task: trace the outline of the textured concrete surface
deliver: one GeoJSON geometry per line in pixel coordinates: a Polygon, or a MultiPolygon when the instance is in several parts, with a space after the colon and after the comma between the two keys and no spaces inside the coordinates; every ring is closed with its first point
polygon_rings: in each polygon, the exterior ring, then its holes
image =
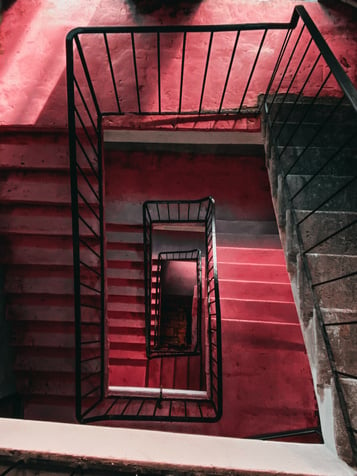
{"type": "MultiPolygon", "coordinates": [[[[314,1],[275,0],[273,3],[262,0],[219,0],[207,0],[203,2],[181,2],[179,7],[173,3],[114,0],[86,0],[84,9],[82,2],[51,2],[47,0],[17,0],[2,16],[0,43],[2,58],[0,69],[0,86],[2,93],[0,105],[1,121],[2,125],[35,125],[41,127],[64,127],[66,122],[65,54],[64,39],[67,32],[74,27],[92,25],[144,25],[238,23],[261,22],[284,22],[289,20],[294,5],[303,3],[314,19],[339,60],[352,79],[356,80],[357,49],[352,46],[356,41],[353,24],[353,17],[342,15],[314,1]]],[[[265,59],[269,64],[269,57],[274,56],[274,52],[267,49],[265,59]]],[[[192,55],[198,60],[200,48],[195,48],[192,55]]],[[[273,37],[268,43],[274,48],[275,42],[273,37]]],[[[245,51],[251,47],[247,38],[245,51]]],[[[92,54],[95,60],[98,53],[92,54]]]]}

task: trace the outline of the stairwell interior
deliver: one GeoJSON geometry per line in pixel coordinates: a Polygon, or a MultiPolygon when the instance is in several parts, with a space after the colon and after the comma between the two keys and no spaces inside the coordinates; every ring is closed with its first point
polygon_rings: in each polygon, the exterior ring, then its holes
{"type": "MultiPolygon", "coordinates": [[[[269,438],[322,443],[321,428],[326,443],[351,464],[356,453],[355,420],[356,273],[355,269],[356,217],[356,91],[301,6],[296,9],[290,23],[270,27],[257,26],[247,33],[243,27],[186,30],[85,29],[72,32],[67,39],[69,113],[72,196],[69,191],[65,136],[40,134],[25,161],[26,172],[16,170],[22,160],[18,148],[34,139],[25,132],[15,137],[10,131],[4,140],[20,163],[5,164],[10,185],[4,202],[6,313],[16,332],[11,336],[15,370],[10,387],[21,391],[22,408],[13,400],[16,416],[62,421],[103,422],[110,425],[220,436],[269,438]],[[143,205],[146,200],[195,200],[212,195],[216,205],[216,246],[222,334],[222,416],[218,419],[211,406],[198,404],[194,409],[172,397],[182,390],[192,396],[207,390],[207,354],[148,356],[146,340],[143,205]],[[269,39],[276,45],[271,78],[259,73],[269,39]],[[256,46],[243,61],[250,66],[241,77],[235,62],[236,53],[245,55],[247,40],[256,46]],[[131,51],[130,61],[122,59],[130,74],[125,76],[114,59],[117,50],[131,51]],[[197,43],[189,37],[192,32],[206,53],[194,62],[189,58],[197,43]],[[46,147],[54,159],[44,170],[37,151],[46,147]],[[73,212],[74,267],[71,254],[70,204],[73,212]],[[124,130],[125,140],[107,140],[118,129],[124,130]],[[175,141],[154,137],[158,129],[163,135],[176,133],[175,141]],[[222,51],[226,51],[224,68],[214,66],[222,51]],[[261,120],[265,146],[255,135],[261,120]],[[144,129],[136,140],[129,139],[133,129],[144,129]],[[205,136],[197,145],[188,132],[205,136]],[[98,57],[108,59],[104,69],[98,66],[98,57]],[[215,140],[212,136],[223,133],[229,141],[215,140]],[[171,63],[163,55],[178,51],[171,63]],[[28,190],[17,186],[26,177],[28,190]],[[176,94],[172,94],[172,78],[176,78],[176,94]],[[42,218],[56,216],[56,225],[42,218]],[[97,45],[102,54],[89,54],[97,45]],[[74,302],[71,278],[74,269],[74,302]],[[73,304],[77,318],[73,324],[73,304]],[[204,422],[202,411],[211,422],[204,422]],[[257,99],[257,91],[266,93],[257,99]]],[[[173,229],[166,225],[155,231],[164,251],[203,249],[202,227],[173,229]]],[[[201,324],[205,330],[207,291],[203,280],[201,324]]],[[[202,253],[202,270],[207,257],[202,253]]]]}

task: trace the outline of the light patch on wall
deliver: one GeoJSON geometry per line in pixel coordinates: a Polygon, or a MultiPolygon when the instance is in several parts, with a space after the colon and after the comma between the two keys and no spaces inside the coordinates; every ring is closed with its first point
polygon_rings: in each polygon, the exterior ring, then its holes
{"type": "Polygon", "coordinates": [[[7,29],[16,28],[15,42],[9,44],[4,37],[1,46],[3,51],[0,69],[0,87],[2,94],[0,106],[0,114],[3,123],[18,125],[31,124],[35,123],[65,68],[65,37],[67,32],[80,23],[84,26],[88,25],[101,0],[93,0],[84,9],[82,4],[76,1],[56,2],[41,1],[36,7],[28,5],[25,1],[15,3],[12,9],[3,20],[2,28],[7,29]]]}

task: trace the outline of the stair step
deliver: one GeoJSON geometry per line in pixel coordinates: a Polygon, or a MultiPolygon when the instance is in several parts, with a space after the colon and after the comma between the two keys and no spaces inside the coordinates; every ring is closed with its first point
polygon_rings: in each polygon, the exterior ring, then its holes
{"type": "MultiPolygon", "coordinates": [[[[144,259],[144,254],[142,250],[134,249],[112,249],[108,248],[106,255],[109,262],[121,262],[121,267],[123,267],[123,262],[131,261],[132,262],[139,262],[143,263],[144,259]]],[[[116,263],[111,263],[109,266],[116,267],[116,263]]]]}
{"type": "Polygon", "coordinates": [[[256,300],[259,301],[264,300],[288,302],[293,302],[293,298],[290,283],[278,283],[256,282],[219,279],[220,296],[223,298],[231,298],[256,300]]]}
{"type": "Polygon", "coordinates": [[[126,386],[143,387],[145,386],[146,364],[143,360],[139,365],[134,365],[129,361],[124,364],[118,365],[109,365],[109,375],[108,377],[109,381],[109,385],[118,386],[126,386]]]}
{"type": "Polygon", "coordinates": [[[216,235],[217,241],[217,246],[234,246],[239,247],[262,248],[272,248],[281,249],[281,243],[279,235],[274,235],[262,234],[258,235],[248,234],[220,233],[216,235]]]}
{"type": "Polygon", "coordinates": [[[144,246],[142,243],[138,243],[115,241],[107,241],[107,250],[116,250],[121,251],[119,250],[130,251],[142,251],[144,246]]]}
{"type": "Polygon", "coordinates": [[[143,332],[139,334],[140,333],[130,332],[131,333],[125,332],[119,332],[121,333],[115,332],[116,333],[111,332],[108,337],[110,348],[112,348],[112,344],[123,344],[127,345],[131,344],[136,345],[145,345],[146,341],[145,340],[145,336],[143,332]]]}
{"type": "Polygon", "coordinates": [[[129,300],[135,297],[139,299],[145,295],[144,283],[140,282],[140,287],[136,286],[124,286],[112,284],[108,284],[108,301],[115,300],[117,296],[122,296],[124,300],[125,295],[129,300]]]}
{"type": "Polygon", "coordinates": [[[357,255],[338,255],[309,253],[306,255],[311,273],[312,282],[315,292],[319,298],[321,307],[328,308],[334,307],[337,303],[341,303],[345,309],[355,309],[357,282],[357,274],[348,275],[357,271],[357,255]],[[329,280],[333,281],[326,283],[324,282],[329,280]]]}
{"type": "Polygon", "coordinates": [[[281,249],[240,248],[234,247],[223,247],[219,246],[217,249],[217,257],[218,263],[225,262],[247,263],[268,264],[276,264],[285,265],[285,260],[283,252],[281,249]]]}
{"type": "Polygon", "coordinates": [[[142,233],[143,233],[143,225],[139,224],[133,224],[106,222],[105,226],[106,232],[137,233],[137,234],[142,233]]]}
{"type": "Polygon", "coordinates": [[[238,279],[250,281],[289,283],[289,279],[285,264],[284,265],[266,264],[238,263],[220,262],[218,265],[218,273],[219,279],[238,279]]]}
{"type": "Polygon", "coordinates": [[[320,206],[324,201],[328,199],[327,203],[323,205],[323,211],[329,210],[347,211],[355,212],[357,200],[357,194],[356,179],[353,181],[353,176],[344,176],[318,175],[312,179],[312,175],[291,175],[286,176],[290,195],[293,196],[298,192],[302,190],[293,200],[294,208],[299,209],[311,210],[320,206]],[[341,193],[337,191],[341,189],[341,193]]]}
{"type": "Polygon", "coordinates": [[[357,161],[350,159],[356,155],[355,149],[346,147],[341,152],[336,144],[335,146],[332,145],[328,147],[311,147],[307,148],[300,146],[277,147],[278,154],[283,154],[283,163],[284,171],[296,174],[315,174],[323,166],[323,173],[330,175],[346,175],[346,172],[352,175],[357,172],[357,161]]]}
{"type": "Polygon", "coordinates": [[[131,295],[125,294],[116,294],[118,295],[110,294],[108,296],[108,305],[111,309],[113,304],[121,303],[134,304],[144,304],[145,302],[144,293],[140,293],[142,294],[135,294],[131,295]]]}
{"type": "Polygon", "coordinates": [[[294,302],[284,302],[266,301],[231,299],[224,298],[220,300],[222,320],[242,320],[270,322],[293,323],[298,323],[297,311],[294,302]]]}
{"type": "Polygon", "coordinates": [[[216,232],[218,235],[223,234],[232,234],[265,235],[278,235],[277,225],[275,221],[253,220],[226,220],[216,219],[216,232]]]}
{"type": "Polygon", "coordinates": [[[272,134],[274,135],[279,134],[277,141],[281,144],[289,143],[290,146],[300,146],[309,143],[313,140],[314,146],[324,146],[327,144],[331,143],[331,133],[333,133],[334,138],[334,142],[343,145],[351,136],[351,135],[355,130],[356,125],[354,121],[349,122],[345,120],[342,123],[330,122],[321,130],[319,130],[320,124],[313,122],[307,122],[305,118],[304,123],[290,122],[290,118],[288,122],[276,121],[272,128],[272,134]]]}
{"type": "Polygon", "coordinates": [[[120,319],[121,314],[129,312],[132,313],[140,313],[144,315],[145,311],[145,307],[144,303],[135,301],[133,302],[128,302],[127,300],[119,301],[108,301],[107,308],[108,315],[110,318],[119,317],[120,319]]]}
{"type": "MultiPolygon", "coordinates": [[[[336,232],[351,223],[356,222],[344,230],[336,234],[316,247],[312,250],[317,253],[327,253],[332,252],[336,254],[357,254],[357,212],[317,211],[311,215],[304,221],[300,224],[299,228],[304,245],[304,249],[308,249],[336,232]]],[[[296,210],[297,221],[301,220],[311,212],[307,210],[296,210]]]]}

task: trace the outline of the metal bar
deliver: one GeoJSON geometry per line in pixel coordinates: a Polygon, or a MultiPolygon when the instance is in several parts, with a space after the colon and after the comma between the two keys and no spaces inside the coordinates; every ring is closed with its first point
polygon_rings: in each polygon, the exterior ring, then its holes
{"type": "MultiPolygon", "coordinates": [[[[325,162],[303,185],[299,190],[297,190],[291,198],[292,201],[321,173],[324,169],[332,160],[336,155],[336,153],[326,161],[325,162]]],[[[352,135],[343,145],[337,153],[338,156],[338,154],[355,136],[355,134],[352,135]]]]}
{"type": "Polygon", "coordinates": [[[104,415],[108,415],[111,410],[114,406],[119,400],[119,397],[118,397],[114,399],[113,400],[113,401],[109,407],[107,409],[104,414],[104,415]]]}
{"type": "MultiPolygon", "coordinates": [[[[298,65],[296,68],[288,87],[286,92],[285,92],[283,100],[280,105],[277,113],[275,116],[274,121],[278,115],[279,111],[280,113],[281,106],[285,101],[293,84],[300,69],[304,61],[312,42],[312,38],[310,38],[310,39],[307,46],[306,47],[298,65]]],[[[278,138],[280,135],[282,129],[281,127],[276,137],[278,138]]],[[[292,109],[291,107],[290,111],[290,113],[292,109]]]]}
{"type": "Polygon", "coordinates": [[[240,31],[237,31],[235,40],[230,60],[229,66],[227,72],[224,86],[218,111],[220,114],[221,112],[225,95],[228,84],[229,79],[233,63],[239,39],[240,33],[240,31]]]}
{"type": "Polygon", "coordinates": [[[135,47],[135,43],[134,34],[132,30],[131,34],[131,38],[133,57],[134,71],[135,75],[136,89],[137,96],[138,110],[139,114],[141,114],[140,95],[138,79],[137,66],[136,56],[135,47]]]}
{"type": "Polygon", "coordinates": [[[333,282],[343,279],[351,277],[357,275],[357,271],[353,271],[344,275],[333,278],[316,283],[312,283],[313,288],[314,287],[317,287],[323,285],[333,282]]]}
{"type": "Polygon", "coordinates": [[[85,150],[83,145],[79,139],[77,135],[76,137],[76,141],[78,144],[87,162],[96,178],[98,178],[98,174],[93,165],[86,151],[85,150]]]}
{"type": "Polygon", "coordinates": [[[161,77],[160,58],[160,34],[161,33],[157,32],[157,57],[158,77],[158,98],[159,114],[161,114],[161,77]]]}
{"type": "Polygon", "coordinates": [[[266,36],[267,32],[267,29],[265,29],[264,33],[261,40],[256,56],[252,67],[250,73],[244,92],[241,101],[238,111],[239,113],[244,103],[245,98],[249,88],[251,80],[255,71],[256,65],[260,55],[266,36]]]}
{"type": "Polygon", "coordinates": [[[80,282],[80,285],[83,287],[87,288],[87,289],[95,292],[96,293],[101,293],[101,291],[91,286],[86,284],[87,283],[80,282]]]}
{"type": "MultiPolygon", "coordinates": [[[[102,370],[101,379],[101,398],[103,398],[105,393],[105,336],[106,314],[106,274],[105,261],[104,238],[104,185],[103,162],[103,134],[98,134],[98,149],[99,153],[98,160],[99,184],[99,213],[100,221],[99,219],[100,235],[100,270],[101,278],[100,282],[101,296],[101,314],[100,318],[101,326],[101,372],[102,370]]],[[[102,116],[98,116],[98,130],[102,131],[102,116]]]]}
{"type": "Polygon", "coordinates": [[[341,371],[336,371],[336,373],[344,377],[350,378],[353,379],[357,379],[357,375],[355,375],[341,371]]]}
{"type": "Polygon", "coordinates": [[[100,371],[98,372],[91,373],[83,377],[82,378],[81,380],[82,382],[89,379],[90,378],[94,376],[102,374],[101,373],[100,371]]]}
{"type": "MultiPolygon", "coordinates": [[[[303,24],[301,29],[300,30],[298,37],[295,42],[292,52],[291,52],[288,60],[281,77],[277,88],[273,98],[272,103],[274,103],[279,90],[281,86],[291,62],[296,50],[299,43],[304,30],[305,30],[305,25],[303,24]]],[[[287,94],[285,94],[283,99],[280,104],[276,113],[272,119],[272,123],[274,123],[276,118],[280,112],[281,106],[285,100],[287,94]]]]}
{"type": "Polygon", "coordinates": [[[267,102],[267,98],[268,96],[276,76],[278,70],[280,66],[282,59],[283,58],[293,30],[289,29],[286,33],[280,52],[276,63],[265,94],[260,108],[260,113],[263,105],[267,102]]]}
{"type": "Polygon", "coordinates": [[[83,363],[91,361],[96,359],[100,359],[101,356],[99,355],[91,357],[85,359],[81,359],[80,362],[83,363]]]}
{"type": "Polygon", "coordinates": [[[333,198],[339,194],[339,193],[345,189],[352,183],[357,179],[357,176],[353,177],[348,181],[341,187],[326,199],[311,211],[301,220],[296,224],[299,225],[308,218],[321,208],[333,198]]]}
{"type": "Polygon", "coordinates": [[[81,221],[87,228],[87,229],[91,231],[93,235],[97,238],[99,238],[99,236],[93,229],[79,213],[78,216],[79,220],[81,220],[81,221]]]}
{"type": "Polygon", "coordinates": [[[66,41],[67,87],[68,117],[69,139],[70,172],[71,188],[72,220],[73,264],[74,302],[75,330],[75,411],[77,420],[82,421],[81,382],[82,372],[80,361],[81,357],[81,348],[80,344],[81,340],[81,302],[80,287],[79,283],[80,279],[80,257],[79,236],[78,209],[78,191],[76,163],[76,147],[75,143],[76,137],[75,100],[74,88],[73,37],[67,36],[66,41]]]}
{"type": "Polygon", "coordinates": [[[351,321],[335,322],[329,323],[325,323],[325,327],[334,326],[354,325],[356,325],[357,324],[357,320],[353,320],[351,321]]]}
{"type": "Polygon", "coordinates": [[[299,14],[314,40],[315,43],[322,54],[329,68],[333,73],[336,80],[356,112],[357,112],[357,91],[353,84],[334,55],[304,7],[298,6],[294,10],[299,14]]]}
{"type": "Polygon", "coordinates": [[[114,90],[117,106],[118,108],[118,112],[121,113],[121,111],[118,93],[114,73],[112,61],[109,46],[107,36],[108,35],[104,32],[103,34],[105,43],[107,56],[109,64],[112,82],[114,90]]]}
{"type": "MultiPolygon", "coordinates": [[[[98,116],[99,116],[101,111],[100,110],[96,96],[92,81],[89,72],[88,68],[81,45],[79,40],[78,35],[73,35],[71,39],[71,37],[69,33],[67,36],[67,42],[71,42],[72,38],[74,38],[77,48],[78,53],[80,58],[84,73],[86,78],[90,93],[92,97],[93,103],[95,107],[98,116]]],[[[72,73],[70,77],[71,82],[72,81],[73,75],[73,66],[72,67],[72,73]]],[[[72,58],[73,60],[73,55],[72,58]]]]}
{"type": "Polygon", "coordinates": [[[182,53],[181,72],[180,86],[179,103],[179,108],[178,112],[181,113],[182,103],[183,82],[184,76],[184,65],[185,61],[186,43],[186,38],[187,32],[185,31],[183,35],[183,42],[182,53]]]}
{"type": "Polygon", "coordinates": [[[100,389],[100,386],[96,386],[96,387],[82,395],[82,400],[84,399],[95,392],[99,389],[100,389]]]}
{"type": "MultiPolygon", "coordinates": [[[[300,120],[297,126],[290,135],[289,139],[285,141],[285,144],[283,150],[279,155],[279,159],[283,153],[290,143],[296,132],[300,127],[307,116],[322,90],[330,76],[330,72],[321,85],[317,93],[314,97],[312,101],[300,120]]],[[[281,132],[287,123],[290,116],[301,95],[321,57],[321,54],[319,54],[316,59],[306,78],[302,87],[293,104],[280,129],[278,134],[276,135],[276,139],[279,137],[281,132]]]]}
{"type": "Polygon", "coordinates": [[[84,131],[87,138],[96,156],[98,156],[98,152],[95,147],[89,133],[87,128],[81,116],[81,115],[76,106],[75,106],[74,110],[75,110],[76,115],[78,118],[84,131]]]}
{"type": "Polygon", "coordinates": [[[77,190],[77,194],[83,201],[87,207],[98,220],[99,220],[99,216],[98,215],[92,206],[87,200],[81,192],[80,190],[77,190]]]}
{"type": "Polygon", "coordinates": [[[208,49],[204,74],[202,86],[200,102],[199,107],[199,114],[201,114],[202,109],[202,105],[204,93],[206,82],[207,75],[209,62],[213,37],[214,32],[212,31],[211,30],[210,36],[208,49]]]}
{"type": "Polygon", "coordinates": [[[86,175],[77,161],[76,165],[78,170],[90,189],[97,200],[99,201],[99,197],[97,193],[94,189],[92,185],[89,181],[86,175]]]}
{"type": "Polygon", "coordinates": [[[344,231],[350,227],[357,223],[357,218],[350,223],[344,226],[333,233],[324,238],[306,250],[305,249],[304,254],[311,252],[311,250],[315,248],[325,242],[334,237],[340,233],[344,231]]]}
{"type": "Polygon", "coordinates": [[[79,238],[79,242],[82,244],[90,251],[99,258],[100,258],[100,255],[89,245],[81,238],[79,238]]]}
{"type": "MultiPolygon", "coordinates": [[[[328,115],[323,122],[319,127],[307,144],[303,149],[298,155],[296,159],[290,167],[286,173],[284,173],[284,177],[286,177],[292,170],[306,151],[312,145],[316,138],[323,129],[327,123],[334,114],[337,109],[342,103],[344,99],[344,97],[341,98],[341,99],[336,105],[333,109],[328,115]]],[[[309,110],[311,109],[309,106],[309,110]]]]}
{"type": "Polygon", "coordinates": [[[93,119],[86,101],[84,97],[78,82],[74,74],[73,76],[73,80],[76,87],[79,93],[81,100],[83,104],[93,127],[96,133],[97,135],[98,133],[96,126],[93,119]]]}
{"type": "Polygon", "coordinates": [[[86,263],[84,261],[80,260],[80,265],[83,265],[87,269],[92,272],[96,274],[97,276],[101,276],[99,272],[97,270],[86,263]]]}
{"type": "Polygon", "coordinates": [[[108,33],[154,33],[158,32],[162,33],[207,32],[249,31],[254,30],[270,29],[275,30],[285,30],[289,28],[295,28],[298,20],[297,10],[296,7],[290,21],[282,23],[276,22],[255,23],[237,24],[203,25],[176,25],[164,26],[160,25],[152,26],[99,26],[79,27],[74,29],[68,33],[67,38],[70,42],[75,37],[81,34],[100,34],[104,32],[108,33]]]}

